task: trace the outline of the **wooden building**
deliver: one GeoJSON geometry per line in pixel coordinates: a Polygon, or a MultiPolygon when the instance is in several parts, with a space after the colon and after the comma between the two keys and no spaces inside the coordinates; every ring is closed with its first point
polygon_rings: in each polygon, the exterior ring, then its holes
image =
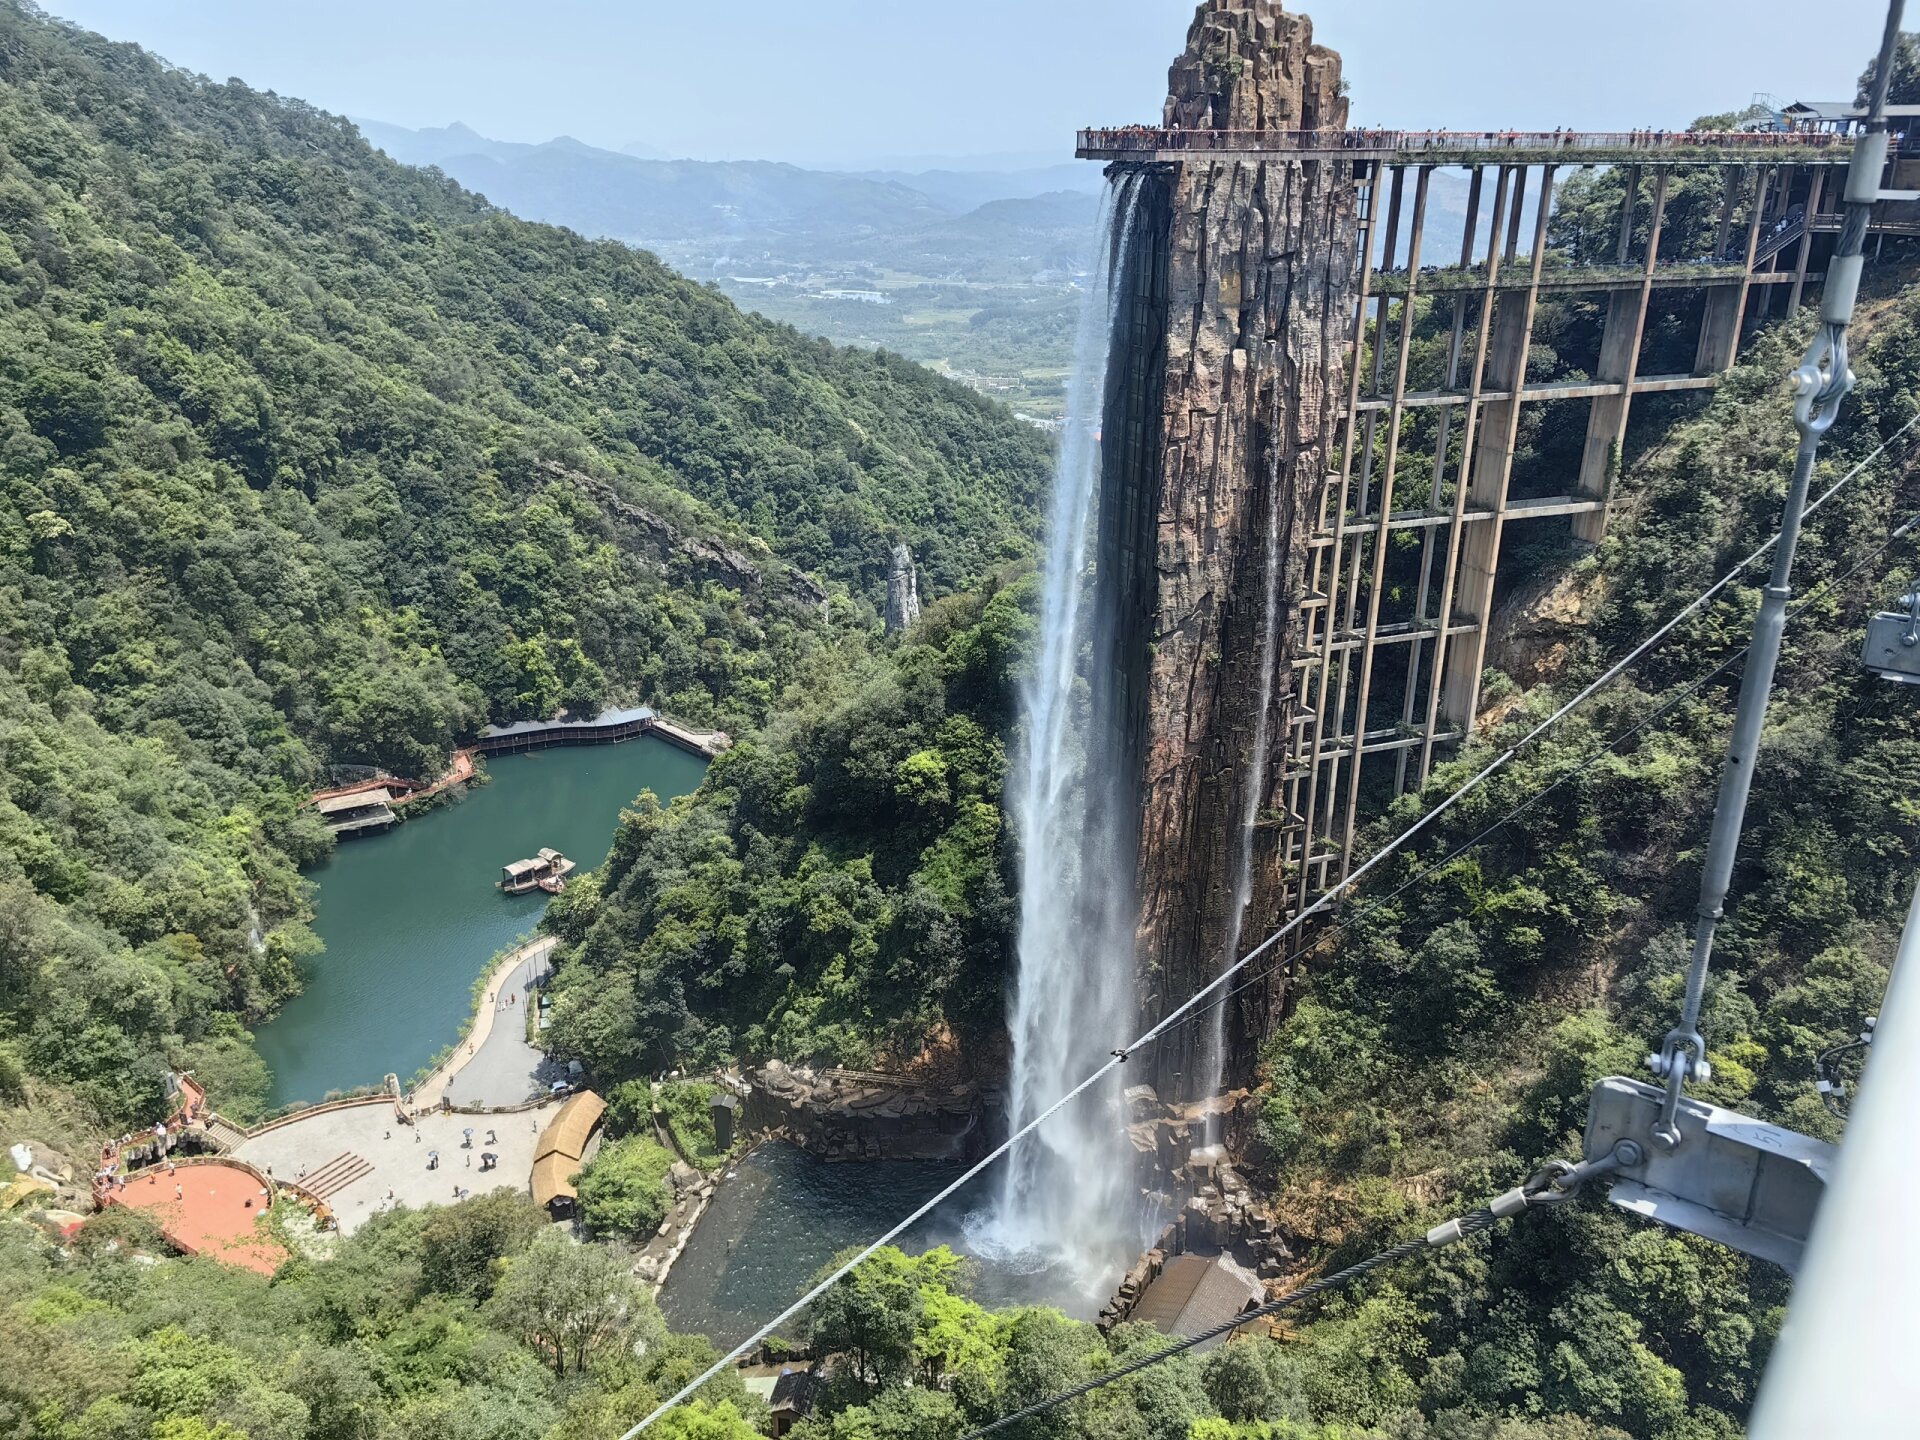
{"type": "Polygon", "coordinates": [[[325,797],[314,802],[314,807],[334,834],[342,837],[372,830],[382,830],[396,823],[398,817],[391,808],[394,797],[390,789],[376,788],[325,797]]]}
{"type": "Polygon", "coordinates": [[[556,1220],[572,1213],[578,1193],[571,1180],[583,1166],[585,1153],[603,1118],[606,1107],[604,1100],[593,1091],[580,1091],[566,1100],[541,1136],[532,1169],[531,1186],[534,1200],[556,1220]]]}

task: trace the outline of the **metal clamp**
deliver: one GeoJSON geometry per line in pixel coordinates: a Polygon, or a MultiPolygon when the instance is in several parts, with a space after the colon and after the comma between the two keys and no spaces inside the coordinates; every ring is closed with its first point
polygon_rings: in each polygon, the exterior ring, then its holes
{"type": "Polygon", "coordinates": [[[1794,395],[1794,420],[1802,434],[1822,434],[1834,423],[1842,403],[1854,385],[1855,378],[1849,366],[1845,325],[1828,322],[1819,327],[1799,366],[1788,376],[1794,395]]]}
{"type": "Polygon", "coordinates": [[[1693,1099],[1684,1100],[1671,1118],[1685,1140],[1676,1146],[1663,1143],[1660,1130],[1666,1094],[1657,1087],[1619,1076],[1602,1079],[1590,1095],[1585,1149],[1615,1169],[1608,1199],[1629,1211],[1792,1269],[1796,1265],[1835,1153],[1834,1147],[1788,1130],[1693,1099]],[[1621,1141],[1632,1143],[1636,1157],[1622,1156],[1621,1141]]]}
{"type": "MultiPolygon", "coordinates": [[[[1573,1199],[1581,1186],[1600,1175],[1639,1164],[1644,1155],[1638,1143],[1622,1139],[1606,1154],[1577,1163],[1558,1158],[1544,1163],[1523,1184],[1495,1198],[1486,1208],[1496,1219],[1504,1219],[1530,1208],[1560,1204],[1573,1199]]],[[[1474,1231],[1467,1228],[1466,1217],[1460,1217],[1430,1229],[1425,1237],[1427,1245],[1438,1247],[1458,1241],[1474,1231]]]]}
{"type": "Polygon", "coordinates": [[[1863,667],[1885,679],[1903,684],[1920,684],[1920,578],[1916,578],[1892,608],[1870,616],[1861,654],[1863,667]]]}

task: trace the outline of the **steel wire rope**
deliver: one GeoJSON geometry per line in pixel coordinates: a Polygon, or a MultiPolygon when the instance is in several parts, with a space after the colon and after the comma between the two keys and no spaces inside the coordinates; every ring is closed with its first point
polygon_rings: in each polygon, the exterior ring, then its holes
{"type": "MultiPolygon", "coordinates": [[[[1233,1319],[1100,1374],[1080,1384],[1033,1403],[965,1432],[959,1440],[973,1440],[1130,1376],[1315,1296],[1343,1287],[1373,1271],[1438,1247],[1428,1235],[1392,1246],[1333,1274],[1317,1279],[1282,1296],[1239,1313],[1233,1319]]],[[[1488,1230],[1506,1217],[1485,1206],[1451,1223],[1458,1229],[1453,1238],[1462,1239],[1488,1230]]]]}
{"type": "MultiPolygon", "coordinates": [[[[835,1269],[796,1300],[623,1433],[617,1440],[633,1440],[810,1304],[886,1244],[945,1202],[1049,1119],[1110,1075],[1134,1053],[1183,1023],[1205,999],[1360,882],[1370,872],[1506,766],[1521,751],[1611,682],[1774,547],[1781,534],[1777,532],[1606,670],[1307,907],[1270,934],[1132,1042],[1112,1051],[1110,1057],[948,1184],[835,1269]]],[[[1896,441],[1920,423],[1918,410],[1801,512],[1803,519],[1853,482],[1896,441]]]]}

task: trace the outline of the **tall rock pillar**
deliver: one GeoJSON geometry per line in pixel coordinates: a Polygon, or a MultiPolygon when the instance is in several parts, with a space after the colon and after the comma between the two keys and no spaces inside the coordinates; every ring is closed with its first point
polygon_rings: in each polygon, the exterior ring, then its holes
{"type": "MultiPolygon", "coordinates": [[[[1294,697],[1292,661],[1306,543],[1329,467],[1345,367],[1357,246],[1351,161],[1298,159],[1196,159],[1143,176],[1164,192],[1165,252],[1158,304],[1164,307],[1164,362],[1152,424],[1130,426],[1158,447],[1150,481],[1130,502],[1143,524],[1106,526],[1135,538],[1101,560],[1145,588],[1135,607],[1148,617],[1142,643],[1118,658],[1139,709],[1138,986],[1145,1018],[1153,1019],[1218,974],[1229,957],[1266,933],[1283,913],[1274,819],[1294,697]]],[[[1184,130],[1336,130],[1347,122],[1338,54],[1313,43],[1311,22],[1268,0],[1210,0],[1198,8],[1184,55],[1172,65],[1165,121],[1184,130]]],[[[1166,1099],[1195,1099],[1217,1077],[1220,1061],[1203,1018],[1154,1047],[1155,1086],[1166,1099]]],[[[1227,1076],[1242,1075],[1268,1022],[1269,992],[1256,986],[1229,1006],[1224,1038],[1227,1076]]],[[[1129,417],[1110,394],[1106,427],[1129,417]]]]}

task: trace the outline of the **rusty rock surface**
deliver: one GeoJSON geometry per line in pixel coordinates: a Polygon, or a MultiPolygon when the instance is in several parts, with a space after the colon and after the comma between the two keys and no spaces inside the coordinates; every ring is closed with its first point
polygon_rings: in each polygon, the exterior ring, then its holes
{"type": "MultiPolygon", "coordinates": [[[[1270,510],[1278,535],[1273,675],[1259,812],[1268,816],[1278,803],[1292,708],[1291,641],[1301,599],[1306,540],[1317,516],[1340,412],[1357,243],[1350,167],[1339,162],[1281,160],[1185,162],[1173,178],[1166,276],[1166,351],[1153,531],[1151,629],[1145,664],[1139,852],[1139,989],[1145,1015],[1156,1017],[1220,972],[1228,944],[1265,655],[1270,510]]],[[[1337,53],[1313,43],[1311,22],[1268,0],[1208,0],[1195,17],[1185,54],[1172,65],[1166,117],[1184,128],[1333,128],[1347,121],[1337,53]]],[[[1275,826],[1253,830],[1252,889],[1240,949],[1266,933],[1283,915],[1275,826]]],[[[1183,1027],[1155,1047],[1153,1082],[1164,1097],[1192,1098],[1205,1021],[1183,1027]]],[[[1229,1022],[1229,1075],[1243,1072],[1266,1025],[1271,995],[1257,986],[1240,999],[1229,1022]]]]}

